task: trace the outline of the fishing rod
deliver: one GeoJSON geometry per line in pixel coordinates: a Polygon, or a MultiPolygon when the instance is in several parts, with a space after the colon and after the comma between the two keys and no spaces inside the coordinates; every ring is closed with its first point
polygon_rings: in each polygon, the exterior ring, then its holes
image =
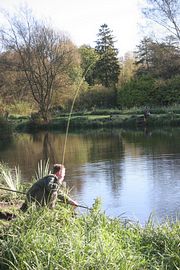
{"type": "MultiPolygon", "coordinates": [[[[21,194],[26,195],[27,193],[19,191],[6,188],[2,187],[0,187],[1,191],[2,190],[18,193],[21,194]]],[[[77,207],[83,208],[88,210],[92,210],[92,209],[86,206],[80,205],[78,203],[77,207]]]]}
{"type": "MultiPolygon", "coordinates": [[[[70,111],[68,118],[68,122],[67,123],[65,139],[64,143],[62,159],[62,163],[64,166],[65,154],[66,148],[68,135],[70,122],[74,106],[77,96],[80,90],[80,88],[85,78],[85,77],[87,74],[92,65],[94,65],[94,62],[92,62],[88,67],[83,76],[79,84],[74,96],[70,111]]],[[[1,190],[4,190],[17,193],[25,195],[27,194],[24,192],[19,191],[6,188],[0,187],[1,190]]],[[[82,205],[77,205],[77,207],[83,208],[89,210],[91,210],[92,209],[82,205]]]]}
{"type": "Polygon", "coordinates": [[[82,208],[89,210],[91,210],[93,209],[86,206],[80,205],[76,206],[82,208]]]}
{"type": "Polygon", "coordinates": [[[70,112],[68,118],[68,120],[66,130],[64,145],[63,150],[62,161],[62,163],[64,166],[65,154],[67,141],[69,129],[70,123],[71,118],[75,102],[78,94],[80,90],[80,88],[85,78],[85,77],[87,74],[92,65],[94,65],[94,62],[92,62],[88,67],[83,76],[79,84],[74,96],[71,107],[70,112]]]}
{"type": "Polygon", "coordinates": [[[24,192],[19,191],[6,188],[0,187],[1,190],[4,190],[17,193],[25,195],[27,194],[24,192]]]}

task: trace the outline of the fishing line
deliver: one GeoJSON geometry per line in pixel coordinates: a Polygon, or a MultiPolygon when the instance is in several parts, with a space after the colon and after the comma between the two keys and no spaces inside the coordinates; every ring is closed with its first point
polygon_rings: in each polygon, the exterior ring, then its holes
{"type": "Polygon", "coordinates": [[[70,122],[74,106],[77,96],[80,90],[80,88],[90,68],[94,63],[94,62],[90,64],[84,74],[79,84],[74,96],[70,111],[68,118],[68,120],[66,130],[64,145],[63,150],[62,160],[62,164],[64,165],[65,155],[66,148],[68,135],[70,122]]]}
{"type": "MultiPolygon", "coordinates": [[[[90,68],[94,63],[94,62],[90,64],[84,74],[79,84],[74,96],[70,111],[68,118],[68,120],[66,130],[64,145],[63,149],[62,164],[64,164],[65,156],[65,154],[67,142],[68,135],[70,122],[74,106],[77,96],[80,90],[80,88],[90,68]]],[[[6,188],[0,187],[1,190],[4,190],[17,193],[25,195],[27,194],[24,192],[19,191],[6,188]]],[[[92,209],[85,206],[81,205],[76,206],[79,207],[84,208],[90,210],[92,209]]]]}

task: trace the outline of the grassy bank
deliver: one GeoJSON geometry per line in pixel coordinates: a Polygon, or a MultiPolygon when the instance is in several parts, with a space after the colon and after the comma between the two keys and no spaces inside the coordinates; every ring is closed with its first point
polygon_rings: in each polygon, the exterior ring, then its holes
{"type": "Polygon", "coordinates": [[[29,213],[21,214],[14,220],[5,225],[1,225],[1,235],[0,240],[1,244],[0,265],[2,270],[11,269],[16,269],[20,270],[29,269],[39,270],[80,269],[116,269],[129,270],[134,269],[138,270],[145,269],[164,269],[174,270],[180,269],[180,251],[179,247],[180,241],[180,222],[172,223],[168,222],[161,225],[155,226],[150,222],[144,227],[128,222],[108,218],[105,214],[100,211],[99,203],[96,201],[91,211],[87,214],[81,215],[74,217],[71,208],[66,206],[58,205],[56,209],[52,211],[45,208],[37,210],[30,209],[29,213]]]}
{"type": "MultiPolygon", "coordinates": [[[[86,114],[73,114],[71,118],[70,129],[93,128],[126,128],[152,127],[165,127],[169,126],[176,127],[180,126],[180,113],[153,113],[148,117],[146,121],[144,121],[144,116],[140,113],[133,114],[127,113],[119,113],[120,114],[115,113],[97,114],[93,113],[86,114]]],[[[68,118],[68,114],[66,115],[57,115],[52,118],[47,124],[42,121],[33,121],[27,118],[28,119],[17,118],[12,121],[14,124],[16,130],[21,131],[44,130],[65,130],[67,125],[68,118]]]]}
{"type": "MultiPolygon", "coordinates": [[[[144,107],[135,107],[128,109],[94,109],[91,111],[83,110],[85,111],[74,111],[72,114],[70,126],[71,129],[92,128],[110,128],[114,127],[123,128],[133,128],[149,126],[150,127],[176,126],[180,126],[180,105],[176,104],[177,105],[166,107],[156,107],[150,108],[150,113],[151,113],[146,122],[143,121],[143,117],[144,107]]],[[[66,128],[69,115],[69,111],[63,111],[53,110],[49,116],[49,122],[44,124],[44,122],[37,113],[33,113],[33,118],[27,114],[22,115],[23,110],[20,114],[16,113],[13,111],[9,112],[8,119],[6,119],[7,123],[12,125],[13,130],[22,131],[49,130],[63,130],[66,128]]]]}
{"type": "MultiPolygon", "coordinates": [[[[7,211],[15,214],[16,218],[10,221],[6,221],[0,220],[0,269],[5,270],[59,270],[63,269],[68,270],[78,270],[82,269],[93,270],[117,269],[124,270],[176,270],[180,269],[180,221],[172,222],[168,221],[158,225],[154,225],[151,218],[145,226],[123,219],[108,217],[105,213],[101,211],[101,205],[98,199],[94,202],[91,210],[86,213],[82,214],[77,211],[77,215],[75,215],[74,210],[71,206],[58,203],[53,211],[47,208],[36,208],[33,205],[25,214],[18,210],[24,199],[24,195],[5,192],[1,189],[1,199],[5,203],[0,205],[0,211],[7,211]]],[[[14,190],[27,190],[24,185],[20,185],[20,171],[17,171],[14,176],[14,170],[10,170],[7,165],[1,163],[1,182],[4,178],[3,184],[14,190]]],[[[49,169],[48,164],[41,161],[38,166],[37,175],[38,180],[49,169]]]]}
{"type": "MultiPolygon", "coordinates": [[[[71,116],[70,129],[85,128],[118,128],[116,127],[122,128],[126,128],[161,127],[168,127],[166,126],[176,127],[180,126],[180,114],[169,115],[165,115],[161,114],[162,115],[151,115],[145,123],[143,119],[143,115],[103,115],[75,116],[71,116]]],[[[19,131],[45,130],[65,130],[67,125],[68,117],[58,117],[53,119],[48,123],[42,123],[29,121],[25,121],[16,125],[16,130],[19,131]]]]}

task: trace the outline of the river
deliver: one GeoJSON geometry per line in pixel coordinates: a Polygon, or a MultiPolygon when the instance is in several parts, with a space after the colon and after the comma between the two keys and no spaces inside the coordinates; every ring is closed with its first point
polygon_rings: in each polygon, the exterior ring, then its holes
{"type": "MultiPolygon", "coordinates": [[[[105,130],[97,130],[69,133],[65,153],[66,181],[71,190],[71,196],[81,204],[91,206],[97,197],[101,199],[102,209],[109,216],[126,218],[131,220],[138,221],[143,224],[147,222],[151,214],[156,221],[160,222],[168,217],[171,221],[179,217],[180,209],[180,129],[176,128],[169,129],[153,130],[149,131],[139,130],[126,130],[116,129],[104,131],[105,130]]],[[[11,140],[0,145],[0,161],[7,163],[9,167],[19,166],[22,173],[22,181],[32,181],[32,178],[36,171],[39,160],[45,160],[49,158],[50,164],[56,163],[60,163],[62,159],[65,134],[60,132],[41,132],[34,134],[16,133],[11,140]]]]}

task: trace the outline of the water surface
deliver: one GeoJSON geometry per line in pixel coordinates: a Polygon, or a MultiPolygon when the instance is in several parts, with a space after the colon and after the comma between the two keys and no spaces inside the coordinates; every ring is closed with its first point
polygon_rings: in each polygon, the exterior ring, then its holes
{"type": "MultiPolygon", "coordinates": [[[[66,181],[71,190],[72,197],[82,204],[87,206],[91,206],[96,198],[100,196],[102,203],[102,208],[109,216],[116,217],[121,216],[145,223],[152,212],[160,222],[167,217],[173,219],[179,215],[180,201],[180,129],[159,130],[149,131],[123,131],[118,129],[106,131],[98,130],[86,131],[79,133],[70,133],[68,137],[65,159],[66,173],[66,181]]],[[[44,132],[36,134],[15,134],[10,142],[4,143],[0,147],[0,161],[4,161],[11,167],[19,165],[22,172],[23,181],[31,181],[40,159],[44,160],[49,158],[51,164],[62,161],[62,156],[65,134],[58,132],[54,133],[48,132],[44,132]]]]}

